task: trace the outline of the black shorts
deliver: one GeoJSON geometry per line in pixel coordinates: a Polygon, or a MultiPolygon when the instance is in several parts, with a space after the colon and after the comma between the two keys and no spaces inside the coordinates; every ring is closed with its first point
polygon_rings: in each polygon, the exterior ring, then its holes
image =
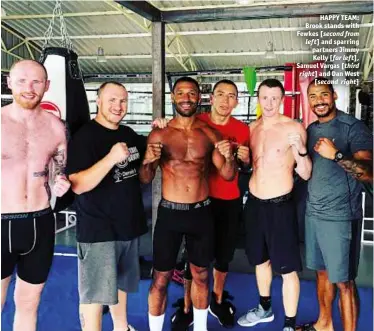
{"type": "Polygon", "coordinates": [[[17,265],[17,273],[20,278],[25,281],[32,284],[40,284],[46,281],[52,262],[54,250],[55,232],[55,220],[51,209],[49,208],[37,212],[10,214],[1,214],[1,279],[11,276],[17,265]]]}
{"type": "Polygon", "coordinates": [[[191,263],[199,267],[208,267],[213,258],[214,230],[213,222],[210,203],[210,199],[191,204],[177,203],[172,202],[162,199],[159,203],[157,220],[154,231],[153,242],[153,261],[154,269],[158,271],[169,271],[175,268],[178,253],[184,235],[188,254],[188,258],[191,263]]]}
{"type": "Polygon", "coordinates": [[[242,200],[241,198],[230,200],[226,200],[211,198],[212,204],[211,204],[214,222],[215,231],[214,246],[215,244],[214,252],[214,256],[216,263],[217,270],[224,272],[228,272],[228,265],[231,261],[234,255],[238,236],[238,229],[242,204],[242,200]],[[224,270],[218,270],[224,266],[224,270]]]}
{"type": "Polygon", "coordinates": [[[270,259],[273,268],[277,273],[286,274],[295,271],[301,271],[302,267],[298,242],[298,230],[296,213],[296,209],[291,193],[275,198],[264,200],[258,198],[249,193],[245,209],[246,245],[246,253],[250,264],[254,265],[258,265],[263,263],[270,259]]]}

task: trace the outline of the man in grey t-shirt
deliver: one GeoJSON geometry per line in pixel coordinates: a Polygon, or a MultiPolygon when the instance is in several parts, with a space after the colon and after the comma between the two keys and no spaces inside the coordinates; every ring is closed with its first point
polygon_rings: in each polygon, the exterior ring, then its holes
{"type": "Polygon", "coordinates": [[[308,87],[308,98],[311,109],[319,119],[308,127],[308,148],[313,164],[312,176],[308,183],[308,192],[305,223],[306,247],[306,261],[307,267],[317,271],[317,286],[320,314],[317,322],[302,326],[302,330],[312,331],[317,330],[333,330],[331,311],[336,285],[340,292],[340,307],[344,330],[356,330],[358,304],[354,279],[356,278],[360,251],[360,239],[362,219],[361,198],[362,187],[360,182],[373,182],[372,161],[373,136],[369,129],[360,121],[349,115],[337,110],[335,103],[337,96],[331,84],[325,78],[315,78],[308,87]]]}

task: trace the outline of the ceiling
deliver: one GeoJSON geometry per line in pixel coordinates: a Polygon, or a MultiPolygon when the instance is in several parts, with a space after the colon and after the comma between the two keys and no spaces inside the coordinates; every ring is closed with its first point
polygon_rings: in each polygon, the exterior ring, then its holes
{"type": "MultiPolygon", "coordinates": [[[[164,14],[166,20],[183,22],[166,24],[166,72],[222,70],[252,66],[258,67],[283,65],[289,62],[309,63],[314,59],[310,46],[306,44],[305,37],[297,37],[297,31],[307,31],[306,23],[319,23],[319,17],[311,14],[326,10],[326,13],[334,11],[336,7],[343,8],[347,7],[352,14],[359,13],[360,28],[351,31],[359,31],[359,55],[361,70],[370,62],[373,48],[373,14],[360,11],[361,6],[351,7],[356,1],[319,0],[315,1],[297,0],[293,1],[277,0],[273,1],[253,0],[241,6],[238,1],[147,1],[150,5],[164,14]],[[271,59],[264,57],[270,41],[277,57],[271,59]],[[201,17],[204,22],[184,22],[201,17]],[[234,19],[224,20],[227,13],[234,19]],[[281,17],[273,17],[281,9],[281,17]],[[250,17],[244,13],[253,13],[250,17]]],[[[66,35],[70,37],[74,51],[78,54],[80,66],[85,75],[103,73],[143,73],[152,71],[152,22],[121,5],[127,1],[61,1],[61,9],[66,27],[66,35]],[[98,47],[103,47],[107,61],[99,64],[96,60],[98,47]]],[[[56,1],[8,1],[1,0],[2,72],[8,71],[12,63],[20,58],[38,58],[45,42],[45,34],[54,16],[53,37],[48,40],[48,46],[59,46],[61,42],[61,16],[52,14],[56,5],[56,1]]],[[[373,3],[369,0],[360,3],[373,3]]]]}

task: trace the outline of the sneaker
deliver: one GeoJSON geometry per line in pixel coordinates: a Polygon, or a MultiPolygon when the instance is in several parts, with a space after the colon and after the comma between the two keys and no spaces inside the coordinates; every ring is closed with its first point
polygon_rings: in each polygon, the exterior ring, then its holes
{"type": "Polygon", "coordinates": [[[217,318],[219,322],[223,327],[228,328],[233,328],[235,323],[235,315],[236,309],[234,305],[229,301],[234,299],[234,297],[230,295],[227,291],[223,291],[222,300],[221,304],[218,304],[216,298],[216,293],[212,292],[210,304],[208,309],[209,309],[210,314],[217,318]]]}
{"type": "Polygon", "coordinates": [[[128,327],[127,331],[137,331],[134,327],[129,324],[128,327]]]}
{"type": "Polygon", "coordinates": [[[171,317],[171,330],[174,331],[186,331],[193,323],[193,308],[191,307],[188,313],[184,313],[184,298],[179,298],[172,306],[172,307],[177,308],[175,312],[171,317]]]}
{"type": "Polygon", "coordinates": [[[241,326],[246,327],[250,327],[260,323],[270,322],[274,320],[274,315],[272,311],[272,308],[270,306],[269,310],[265,311],[261,305],[259,303],[258,307],[248,311],[247,314],[244,315],[238,319],[238,324],[241,326]]]}

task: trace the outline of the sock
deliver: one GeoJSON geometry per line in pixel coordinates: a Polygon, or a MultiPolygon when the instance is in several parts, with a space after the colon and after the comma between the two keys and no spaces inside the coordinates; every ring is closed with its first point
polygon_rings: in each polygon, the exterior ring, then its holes
{"type": "Polygon", "coordinates": [[[296,329],[296,316],[292,317],[285,316],[284,328],[285,327],[293,327],[291,328],[296,329]]]}
{"type": "Polygon", "coordinates": [[[194,320],[194,324],[193,331],[207,331],[207,322],[208,312],[208,308],[204,309],[198,309],[194,307],[193,308],[194,320]]]}
{"type": "Polygon", "coordinates": [[[265,311],[269,310],[271,306],[271,296],[260,296],[260,303],[262,307],[265,311]]]}
{"type": "Polygon", "coordinates": [[[165,314],[163,314],[159,316],[154,316],[149,313],[148,315],[149,317],[149,325],[150,331],[162,331],[164,320],[165,314]]]}

